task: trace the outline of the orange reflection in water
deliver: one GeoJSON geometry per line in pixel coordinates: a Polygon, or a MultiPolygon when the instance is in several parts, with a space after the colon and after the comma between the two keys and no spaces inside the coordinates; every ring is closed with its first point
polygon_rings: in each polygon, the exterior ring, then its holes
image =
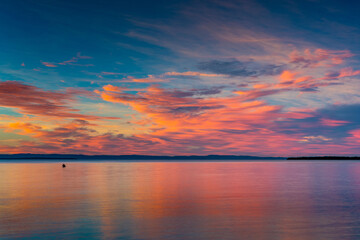
{"type": "MultiPolygon", "coordinates": [[[[209,163],[153,163],[146,165],[145,174],[138,173],[132,186],[133,193],[132,197],[141,201],[135,201],[132,206],[136,219],[149,219],[151,226],[146,221],[144,226],[140,226],[139,238],[148,238],[151,231],[151,239],[161,238],[163,231],[172,219],[195,219],[195,222],[181,222],[189,230],[203,233],[204,238],[222,237],[223,231],[215,231],[223,226],[229,236],[244,236],[244,231],[248,224],[255,219],[262,218],[268,214],[270,206],[269,200],[278,187],[274,181],[269,181],[272,176],[281,174],[282,169],[271,163],[260,163],[256,165],[244,162],[240,164],[215,162],[209,163]]],[[[265,236],[265,232],[261,231],[266,222],[254,225],[251,232],[257,232],[258,237],[265,236]]],[[[181,232],[182,226],[177,226],[173,234],[181,232]]]]}
{"type": "Polygon", "coordinates": [[[355,184],[360,182],[356,174],[359,168],[345,163],[273,162],[88,162],[67,163],[67,168],[62,169],[60,163],[0,163],[0,238],[25,237],[30,239],[79,237],[113,239],[117,238],[130,239],[295,239],[340,239],[356,239],[359,233],[349,226],[360,226],[356,204],[360,194],[355,184]],[[352,208],[351,214],[347,208],[352,208]]]}

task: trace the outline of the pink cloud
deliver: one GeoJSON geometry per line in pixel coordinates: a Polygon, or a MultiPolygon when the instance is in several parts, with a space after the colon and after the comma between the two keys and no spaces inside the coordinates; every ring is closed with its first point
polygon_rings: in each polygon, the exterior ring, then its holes
{"type": "Polygon", "coordinates": [[[317,49],[313,51],[309,49],[305,49],[304,52],[300,52],[296,50],[292,52],[289,56],[290,60],[290,63],[297,64],[300,66],[304,67],[308,67],[313,68],[311,67],[331,66],[341,64],[343,63],[345,59],[354,56],[350,51],[346,50],[336,50],[338,51],[333,50],[317,49]]]}
{"type": "MultiPolygon", "coordinates": [[[[95,119],[101,119],[102,117],[92,115],[88,115],[79,113],[79,110],[69,107],[69,104],[75,101],[76,94],[83,93],[87,91],[70,89],[66,92],[54,91],[49,91],[43,90],[34,86],[28,85],[15,81],[6,81],[4,82],[0,82],[0,106],[18,109],[19,112],[26,114],[54,117],[63,118],[95,119]]],[[[91,95],[93,93],[85,93],[91,95]]]]}
{"type": "Polygon", "coordinates": [[[335,127],[337,126],[341,126],[350,122],[346,121],[336,120],[323,118],[321,120],[321,124],[325,126],[331,126],[335,127]]]}
{"type": "Polygon", "coordinates": [[[326,74],[322,79],[329,80],[334,80],[339,79],[344,77],[348,77],[355,76],[360,74],[360,70],[355,70],[355,71],[350,67],[346,67],[348,68],[344,68],[339,71],[331,72],[326,74]]]}
{"type": "Polygon", "coordinates": [[[41,62],[44,66],[49,67],[57,67],[54,63],[46,62],[41,62]]]}
{"type": "Polygon", "coordinates": [[[168,72],[162,75],[169,76],[192,76],[209,77],[221,77],[225,76],[221,74],[216,74],[204,73],[198,72],[189,71],[185,72],[168,72]]]}
{"type": "Polygon", "coordinates": [[[86,66],[93,66],[93,64],[80,64],[77,62],[81,59],[92,59],[92,57],[88,56],[84,56],[79,53],[77,53],[77,55],[68,60],[61,62],[56,63],[52,62],[41,62],[44,66],[49,67],[58,67],[58,65],[69,65],[86,66]]]}
{"type": "MultiPolygon", "coordinates": [[[[16,108],[21,113],[57,118],[51,127],[33,123],[25,119],[4,125],[2,129],[33,138],[19,143],[21,151],[34,152],[58,152],[100,154],[108,153],[117,154],[217,154],[224,152],[228,154],[239,154],[288,155],[320,153],[333,154],[357,152],[354,145],[360,141],[357,130],[349,131],[350,137],[343,138],[337,142],[325,132],[350,122],[319,117],[315,109],[288,109],[280,105],[269,104],[264,98],[287,92],[315,92],[318,87],[339,83],[338,78],[357,75],[360,71],[349,68],[344,68],[334,73],[321,75],[325,68],[343,63],[345,59],[353,55],[348,51],[331,51],[319,49],[315,51],[294,52],[290,55],[291,67],[296,66],[296,70],[290,68],[270,79],[278,82],[252,82],[219,88],[213,87],[193,89],[181,89],[167,88],[160,85],[153,85],[142,89],[128,88],[130,84],[117,86],[110,84],[92,92],[72,88],[61,91],[50,91],[12,81],[0,83],[0,106],[16,108]],[[101,126],[93,123],[101,117],[83,114],[77,109],[70,107],[78,95],[95,98],[99,96],[105,101],[125,105],[132,111],[126,124],[118,126],[105,122],[101,126]],[[125,126],[142,130],[128,135],[121,134],[125,126]],[[323,127],[327,131],[315,133],[310,132],[316,127],[323,127]],[[304,67],[315,68],[305,72],[304,67]]],[[[118,81],[122,82],[157,83],[172,80],[171,76],[223,77],[218,74],[210,74],[192,71],[185,72],[168,72],[157,76],[149,75],[143,78],[129,77],[118,81]]],[[[7,146],[1,146],[0,151],[16,152],[20,150],[7,146]]],[[[56,65],[73,64],[84,55],[74,58],[56,65]]],[[[118,75],[112,72],[103,72],[103,75],[118,75]]]]}

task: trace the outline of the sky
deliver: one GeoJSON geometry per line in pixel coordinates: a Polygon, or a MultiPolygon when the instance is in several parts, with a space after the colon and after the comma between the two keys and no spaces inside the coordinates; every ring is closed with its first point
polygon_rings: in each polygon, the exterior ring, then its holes
{"type": "Polygon", "coordinates": [[[360,16],[358,12],[360,2],[327,0],[236,0],[126,1],[74,0],[70,1],[20,0],[0,2],[0,153],[131,154],[162,155],[201,155],[218,154],[270,156],[345,155],[360,155],[360,63],[360,16]]]}

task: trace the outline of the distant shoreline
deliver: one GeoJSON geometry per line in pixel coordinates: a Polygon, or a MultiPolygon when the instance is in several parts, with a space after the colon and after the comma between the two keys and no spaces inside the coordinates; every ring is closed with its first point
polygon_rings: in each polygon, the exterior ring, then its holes
{"type": "Polygon", "coordinates": [[[56,158],[40,157],[26,157],[22,158],[16,157],[0,157],[0,161],[3,160],[75,160],[78,158],[65,158],[67,157],[60,158],[56,158]]]}
{"type": "Polygon", "coordinates": [[[224,155],[209,155],[201,156],[197,155],[175,156],[166,156],[144,155],[83,155],[61,154],[6,154],[0,154],[0,161],[3,160],[167,160],[165,161],[174,160],[266,160],[286,160],[286,157],[266,157],[252,156],[248,156],[224,155]]]}
{"type": "Polygon", "coordinates": [[[93,155],[71,154],[28,154],[0,154],[0,161],[3,160],[64,160],[87,161],[95,160],[126,161],[144,161],[148,160],[165,161],[195,161],[199,160],[216,161],[222,160],[225,161],[238,161],[245,160],[249,161],[266,160],[281,160],[285,161],[302,160],[360,160],[360,156],[320,156],[288,157],[264,157],[258,156],[236,155],[195,155],[173,156],[167,156],[159,155],[161,156],[151,155],[93,155]]]}
{"type": "Polygon", "coordinates": [[[342,156],[315,156],[313,157],[290,157],[286,159],[289,160],[360,160],[360,157],[356,156],[352,157],[342,156]]]}

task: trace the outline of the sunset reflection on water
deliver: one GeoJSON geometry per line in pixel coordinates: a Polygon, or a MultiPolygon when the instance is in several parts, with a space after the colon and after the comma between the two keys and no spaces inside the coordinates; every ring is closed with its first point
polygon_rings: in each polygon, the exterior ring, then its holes
{"type": "Polygon", "coordinates": [[[284,239],[360,239],[360,164],[356,162],[68,162],[66,168],[61,168],[61,163],[34,162],[30,163],[9,163],[0,163],[0,239],[15,238],[36,239],[40,238],[55,239],[73,238],[80,239],[284,239]]]}

